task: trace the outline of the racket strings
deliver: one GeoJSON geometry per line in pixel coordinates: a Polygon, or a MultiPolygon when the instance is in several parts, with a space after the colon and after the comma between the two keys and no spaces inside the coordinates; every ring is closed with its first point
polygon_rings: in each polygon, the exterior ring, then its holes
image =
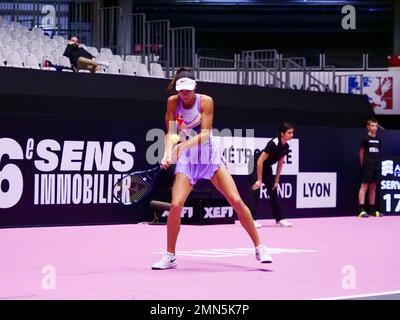
{"type": "Polygon", "coordinates": [[[130,199],[131,202],[137,201],[141,199],[150,189],[150,185],[145,181],[136,175],[132,175],[131,178],[131,185],[129,189],[130,199]]]}
{"type": "Polygon", "coordinates": [[[156,168],[145,172],[137,172],[123,178],[117,183],[117,190],[115,194],[120,202],[127,204],[131,204],[134,202],[138,202],[150,192],[154,181],[160,172],[160,168],[156,168]]]}

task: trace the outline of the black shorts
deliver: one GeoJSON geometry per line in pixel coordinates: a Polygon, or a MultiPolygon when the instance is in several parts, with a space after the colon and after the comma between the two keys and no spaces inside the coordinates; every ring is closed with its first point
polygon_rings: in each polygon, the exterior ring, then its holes
{"type": "Polygon", "coordinates": [[[375,184],[378,180],[378,167],[376,166],[364,166],[362,169],[361,183],[371,183],[375,182],[375,184]]]}

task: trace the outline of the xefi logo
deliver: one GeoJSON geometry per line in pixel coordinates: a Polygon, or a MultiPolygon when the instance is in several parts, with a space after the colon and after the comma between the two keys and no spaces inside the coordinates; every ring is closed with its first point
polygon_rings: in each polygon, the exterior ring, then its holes
{"type": "Polygon", "coordinates": [[[381,172],[382,176],[394,175],[396,177],[400,177],[400,164],[397,164],[397,166],[393,160],[386,160],[381,162],[381,172]]]}
{"type": "Polygon", "coordinates": [[[219,218],[232,217],[233,215],[233,208],[231,207],[204,207],[205,213],[204,217],[205,219],[212,218],[210,219],[219,218]]]}
{"type": "MultiPolygon", "coordinates": [[[[193,207],[183,207],[182,211],[181,212],[181,218],[186,218],[184,217],[191,218],[193,217],[193,207]]],[[[162,217],[167,217],[169,215],[169,211],[167,211],[165,210],[162,215],[162,217]]]]}

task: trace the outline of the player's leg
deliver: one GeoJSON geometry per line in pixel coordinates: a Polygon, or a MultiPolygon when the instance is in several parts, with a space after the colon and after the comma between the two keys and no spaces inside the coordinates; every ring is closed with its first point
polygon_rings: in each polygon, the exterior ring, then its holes
{"type": "Polygon", "coordinates": [[[263,179],[267,188],[267,191],[270,198],[271,207],[272,213],[277,223],[283,219],[280,207],[278,202],[277,189],[277,188],[273,189],[274,185],[274,177],[272,173],[272,169],[270,166],[269,169],[266,173],[263,179]]]}
{"type": "Polygon", "coordinates": [[[152,266],[152,269],[161,270],[173,268],[177,266],[176,261],[175,255],[175,251],[177,239],[179,233],[181,221],[181,213],[185,202],[193,187],[188,179],[184,174],[178,173],[175,177],[174,183],[172,189],[172,195],[171,208],[168,215],[167,224],[167,251],[161,260],[152,266]]]}
{"type": "Polygon", "coordinates": [[[376,217],[382,217],[382,215],[376,207],[376,189],[377,185],[376,182],[373,182],[369,184],[368,197],[370,208],[370,215],[372,215],[376,217]]]}
{"type": "Polygon", "coordinates": [[[256,258],[262,262],[267,263],[272,262],[272,258],[268,254],[264,245],[261,244],[258,233],[255,227],[254,222],[249,209],[245,204],[241,198],[238,191],[235,183],[232,177],[226,167],[223,164],[214,174],[211,180],[213,184],[224,196],[236,212],[241,224],[247,232],[252,240],[256,248],[256,258]]]}
{"type": "Polygon", "coordinates": [[[370,175],[370,170],[368,170],[368,168],[363,167],[362,174],[361,183],[358,196],[359,200],[360,212],[358,216],[359,217],[364,218],[368,218],[369,216],[365,207],[365,203],[366,193],[368,189],[368,183],[371,179],[370,175]]]}
{"type": "Polygon", "coordinates": [[[276,221],[277,226],[286,227],[292,227],[293,225],[292,223],[284,219],[281,208],[278,201],[278,188],[273,189],[275,182],[275,177],[272,173],[272,169],[270,166],[266,171],[265,176],[264,174],[263,180],[265,183],[270,200],[272,214],[274,217],[276,221]]]}
{"type": "Polygon", "coordinates": [[[254,224],[249,208],[245,205],[240,196],[234,181],[232,177],[225,166],[223,164],[215,173],[211,179],[213,184],[224,196],[237,213],[239,218],[240,222],[250,236],[255,246],[258,246],[260,243],[259,237],[254,224]]]}
{"type": "Polygon", "coordinates": [[[79,57],[78,60],[78,69],[88,70],[92,73],[94,73],[98,68],[98,63],[94,60],[82,57],[79,57]]]}
{"type": "Polygon", "coordinates": [[[370,209],[370,213],[373,214],[375,213],[375,208],[376,188],[376,184],[375,182],[371,182],[370,184],[369,182],[368,194],[368,198],[370,209]]]}
{"type": "Polygon", "coordinates": [[[193,187],[190,182],[188,178],[184,174],[178,173],[175,177],[174,183],[172,189],[172,195],[171,208],[169,212],[167,223],[167,252],[175,253],[176,242],[180,228],[181,220],[181,213],[185,202],[191,191],[193,187]]]}
{"type": "Polygon", "coordinates": [[[257,210],[259,199],[260,193],[260,189],[255,190],[251,189],[257,180],[256,173],[255,175],[253,171],[248,177],[249,183],[249,189],[248,202],[248,206],[253,218],[254,222],[256,228],[261,228],[262,226],[261,224],[256,221],[257,217],[257,210]]]}
{"type": "Polygon", "coordinates": [[[359,200],[360,212],[358,216],[361,217],[365,218],[369,216],[368,215],[365,206],[365,198],[368,187],[368,183],[361,183],[361,185],[359,191],[359,200]]]}
{"type": "Polygon", "coordinates": [[[255,227],[258,228],[262,228],[262,223],[261,225],[258,221],[257,223],[257,209],[260,196],[260,189],[255,190],[251,190],[250,188],[250,193],[249,197],[250,197],[248,206],[253,218],[255,227]]]}
{"type": "Polygon", "coordinates": [[[375,165],[372,171],[373,172],[372,176],[372,180],[370,186],[369,193],[370,213],[376,217],[381,217],[383,216],[376,207],[376,196],[377,182],[379,178],[379,165],[375,165]]]}

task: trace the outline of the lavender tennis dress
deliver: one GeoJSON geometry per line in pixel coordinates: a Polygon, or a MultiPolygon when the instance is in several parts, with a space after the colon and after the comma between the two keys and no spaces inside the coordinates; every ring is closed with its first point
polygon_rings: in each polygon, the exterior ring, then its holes
{"type": "MultiPolygon", "coordinates": [[[[211,133],[208,140],[202,143],[184,150],[178,160],[176,165],[175,174],[180,173],[185,175],[193,186],[197,181],[201,179],[211,179],[214,174],[222,164],[227,164],[219,147],[211,133]]],[[[188,109],[183,107],[183,101],[179,98],[177,107],[175,113],[175,119],[177,127],[177,131],[180,137],[180,142],[191,138],[200,133],[201,127],[201,121],[200,94],[196,94],[196,98],[192,107],[188,109]]]]}

